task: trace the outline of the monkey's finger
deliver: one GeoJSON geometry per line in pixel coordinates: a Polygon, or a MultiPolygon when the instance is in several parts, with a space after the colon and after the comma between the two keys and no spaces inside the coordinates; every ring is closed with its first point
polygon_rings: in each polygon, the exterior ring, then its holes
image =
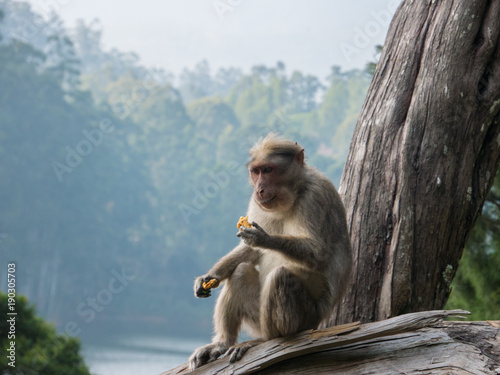
{"type": "Polygon", "coordinates": [[[241,232],[238,237],[240,237],[247,245],[252,246],[256,245],[260,232],[259,232],[255,229],[251,228],[253,229],[247,229],[241,232]]]}
{"type": "Polygon", "coordinates": [[[224,355],[225,349],[223,348],[215,348],[210,354],[209,362],[212,362],[219,358],[223,353],[224,355]]]}
{"type": "Polygon", "coordinates": [[[202,285],[200,284],[196,291],[195,296],[199,298],[206,298],[211,296],[211,290],[209,289],[204,289],[202,285]]]}
{"type": "Polygon", "coordinates": [[[247,228],[245,228],[243,229],[236,234],[237,237],[244,238],[248,237],[248,233],[249,229],[247,228]]]}
{"type": "Polygon", "coordinates": [[[257,229],[255,228],[243,228],[242,230],[237,233],[237,236],[245,235],[246,234],[257,233],[257,229]]]}
{"type": "Polygon", "coordinates": [[[232,363],[239,361],[238,360],[242,358],[241,357],[239,354],[239,350],[238,349],[234,349],[231,354],[229,362],[232,363]]]}
{"type": "Polygon", "coordinates": [[[251,223],[253,227],[259,230],[264,230],[255,222],[253,222],[251,223]]]}
{"type": "Polygon", "coordinates": [[[193,370],[205,364],[209,361],[210,352],[203,348],[199,348],[190,358],[189,360],[190,364],[190,369],[193,370]]]}
{"type": "Polygon", "coordinates": [[[210,275],[206,275],[208,276],[203,277],[203,280],[202,281],[206,283],[207,282],[211,281],[213,279],[217,279],[217,278],[210,275]]]}
{"type": "Polygon", "coordinates": [[[252,234],[249,229],[244,229],[236,234],[236,236],[241,238],[244,239],[244,240],[249,238],[252,234]]]}
{"type": "Polygon", "coordinates": [[[231,353],[230,359],[230,363],[233,363],[239,361],[243,356],[250,348],[250,346],[248,346],[244,345],[244,346],[237,347],[232,350],[231,353]]]}

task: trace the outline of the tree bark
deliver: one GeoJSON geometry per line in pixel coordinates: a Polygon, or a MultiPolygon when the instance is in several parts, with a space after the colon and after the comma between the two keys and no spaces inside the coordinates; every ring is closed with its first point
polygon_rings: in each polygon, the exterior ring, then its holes
{"type": "Polygon", "coordinates": [[[450,284],[455,274],[465,244],[493,182],[500,155],[500,1],[482,0],[457,1],[447,0],[404,0],[398,9],[391,24],[382,54],[356,127],[339,189],[344,198],[354,255],[354,266],[349,291],[329,321],[330,325],[360,320],[364,322],[380,320],[408,312],[443,308],[450,293],[450,284]]]}
{"type": "Polygon", "coordinates": [[[318,330],[304,331],[290,337],[273,339],[250,349],[239,362],[231,364],[227,355],[190,373],[185,363],[160,375],[187,374],[286,374],[304,375],[317,374],[449,374],[489,374],[494,375],[500,372],[500,322],[442,322],[443,318],[469,313],[461,310],[452,311],[433,311],[408,314],[379,322],[361,325],[354,323],[318,330]]]}

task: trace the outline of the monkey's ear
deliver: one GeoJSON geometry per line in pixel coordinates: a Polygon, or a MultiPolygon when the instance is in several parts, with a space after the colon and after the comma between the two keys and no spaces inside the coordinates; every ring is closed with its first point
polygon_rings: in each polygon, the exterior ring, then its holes
{"type": "Polygon", "coordinates": [[[295,158],[297,162],[301,165],[304,165],[304,160],[305,156],[304,153],[304,149],[301,150],[301,151],[296,154],[295,158]]]}

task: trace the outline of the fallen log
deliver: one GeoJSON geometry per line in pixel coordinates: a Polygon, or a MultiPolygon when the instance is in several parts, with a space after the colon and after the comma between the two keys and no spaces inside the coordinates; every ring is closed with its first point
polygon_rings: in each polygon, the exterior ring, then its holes
{"type": "Polygon", "coordinates": [[[308,330],[289,337],[279,338],[265,342],[249,350],[241,361],[231,364],[228,357],[223,357],[190,373],[187,364],[181,365],[160,375],[187,374],[326,374],[338,373],[345,374],[491,374],[496,375],[500,374],[500,321],[477,322],[442,321],[446,318],[460,317],[471,313],[463,310],[439,310],[407,314],[374,323],[365,324],[353,323],[320,330],[308,330]]]}

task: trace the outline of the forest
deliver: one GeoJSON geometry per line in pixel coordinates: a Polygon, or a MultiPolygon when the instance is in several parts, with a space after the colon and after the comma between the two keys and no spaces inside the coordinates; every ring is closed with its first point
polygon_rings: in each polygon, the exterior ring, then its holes
{"type": "MultiPolygon", "coordinates": [[[[254,66],[248,73],[234,66],[213,71],[208,61],[199,61],[176,76],[162,69],[143,66],[137,54],[102,47],[102,30],[97,23],[80,23],[73,29],[67,29],[55,13],[49,20],[37,15],[27,3],[0,1],[0,237],[1,291],[6,291],[7,262],[16,262],[17,290],[35,304],[37,311],[62,333],[71,322],[82,337],[127,332],[152,332],[167,335],[209,335],[213,300],[194,300],[191,283],[237,243],[236,220],[245,213],[250,190],[247,183],[246,166],[248,149],[260,137],[275,130],[305,146],[307,163],[320,169],[338,186],[354,128],[370,82],[372,69],[344,71],[333,65],[329,77],[317,77],[297,71],[288,71],[283,61],[271,66],[254,66]]],[[[473,320],[500,318],[500,179],[498,175],[462,258],[447,307],[471,310],[473,320]]]]}

